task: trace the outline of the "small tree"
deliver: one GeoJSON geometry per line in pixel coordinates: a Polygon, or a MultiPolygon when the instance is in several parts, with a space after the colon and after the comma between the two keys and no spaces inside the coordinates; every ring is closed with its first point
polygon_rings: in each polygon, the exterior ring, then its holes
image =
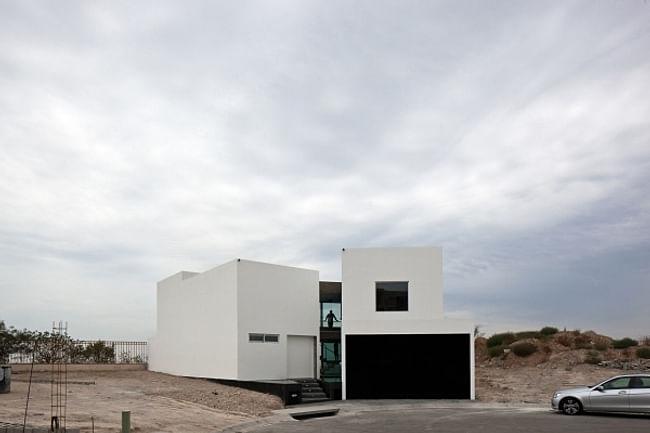
{"type": "Polygon", "coordinates": [[[113,363],[115,360],[115,354],[114,349],[112,345],[108,345],[100,340],[90,345],[86,346],[83,353],[86,359],[93,361],[97,363],[113,363]]]}
{"type": "Polygon", "coordinates": [[[6,328],[4,321],[0,320],[0,363],[4,363],[8,362],[8,357],[13,351],[14,338],[12,332],[6,328]]]}
{"type": "Polygon", "coordinates": [[[11,326],[7,327],[2,320],[2,325],[0,328],[0,362],[6,363],[9,362],[9,357],[14,354],[25,355],[33,353],[34,341],[33,332],[26,330],[18,330],[11,326]]]}

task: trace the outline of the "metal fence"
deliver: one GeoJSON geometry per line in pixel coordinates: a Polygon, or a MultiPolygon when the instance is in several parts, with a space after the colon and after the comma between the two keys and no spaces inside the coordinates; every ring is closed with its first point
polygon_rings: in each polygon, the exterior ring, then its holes
{"type": "MultiPolygon", "coordinates": [[[[148,347],[146,341],[126,341],[102,340],[106,347],[112,347],[114,352],[114,363],[146,363],[148,359],[148,347]]],[[[97,343],[97,340],[79,340],[74,343],[83,349],[97,343]]]]}
{"type": "MultiPolygon", "coordinates": [[[[67,362],[72,363],[115,363],[122,364],[131,363],[138,364],[148,362],[148,347],[146,341],[130,341],[108,340],[75,340],[71,343],[77,356],[69,356],[67,362]],[[83,353],[87,351],[98,344],[109,350],[102,353],[109,355],[97,360],[90,356],[78,356],[78,354],[83,353]]],[[[9,363],[17,364],[24,363],[32,363],[32,353],[14,353],[9,356],[9,363]]],[[[42,362],[42,360],[36,359],[36,362],[42,362]]]]}

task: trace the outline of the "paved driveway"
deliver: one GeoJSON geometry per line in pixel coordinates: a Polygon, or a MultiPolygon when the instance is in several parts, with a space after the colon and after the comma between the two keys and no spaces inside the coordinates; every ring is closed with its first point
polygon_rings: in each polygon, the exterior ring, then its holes
{"type": "Polygon", "coordinates": [[[279,411],[275,416],[254,423],[230,427],[226,432],[285,433],[383,433],[413,433],[434,432],[457,433],[465,432],[502,433],[528,432],[535,433],[583,432],[598,433],[624,432],[629,433],[648,433],[650,429],[650,416],[620,415],[581,415],[572,417],[553,412],[549,408],[526,406],[513,406],[475,403],[447,403],[417,402],[393,404],[386,402],[362,402],[358,403],[340,402],[342,403],[319,407],[339,408],[339,413],[333,416],[307,419],[300,421],[292,419],[290,414],[308,409],[304,407],[279,411]]]}

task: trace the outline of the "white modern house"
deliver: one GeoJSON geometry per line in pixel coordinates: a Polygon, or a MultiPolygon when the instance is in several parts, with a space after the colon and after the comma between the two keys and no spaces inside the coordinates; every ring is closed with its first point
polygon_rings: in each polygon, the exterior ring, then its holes
{"type": "Polygon", "coordinates": [[[318,297],[319,275],[317,271],[237,259],[202,273],[179,272],[159,282],[157,286],[157,334],[149,342],[149,370],[184,376],[238,380],[242,381],[316,377],[317,353],[319,302],[318,297]]]}
{"type": "Polygon", "coordinates": [[[180,272],[159,282],[157,290],[157,335],[150,340],[149,369],[172,374],[232,381],[262,381],[311,378],[321,380],[328,393],[346,398],[474,398],[474,365],[473,326],[472,322],[445,319],[443,315],[442,280],[442,249],[437,247],[418,248],[376,248],[342,249],[342,282],[319,282],[319,271],[236,259],[202,273],[180,272]],[[336,323],[324,319],[331,310],[338,317],[336,323]]]}

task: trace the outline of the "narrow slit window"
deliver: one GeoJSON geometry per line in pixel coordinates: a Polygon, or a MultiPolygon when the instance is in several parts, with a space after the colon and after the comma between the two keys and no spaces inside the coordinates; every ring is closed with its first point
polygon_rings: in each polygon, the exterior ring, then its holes
{"type": "Polygon", "coordinates": [[[249,342],[256,343],[279,343],[279,335],[277,334],[250,333],[249,333],[249,342]]]}

